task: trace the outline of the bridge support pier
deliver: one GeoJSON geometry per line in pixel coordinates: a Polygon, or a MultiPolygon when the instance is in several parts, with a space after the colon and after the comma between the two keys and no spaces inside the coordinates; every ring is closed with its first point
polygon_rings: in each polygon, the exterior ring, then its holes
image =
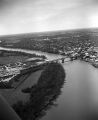
{"type": "Polygon", "coordinates": [[[62,59],[62,63],[64,63],[64,59],[62,59]]]}

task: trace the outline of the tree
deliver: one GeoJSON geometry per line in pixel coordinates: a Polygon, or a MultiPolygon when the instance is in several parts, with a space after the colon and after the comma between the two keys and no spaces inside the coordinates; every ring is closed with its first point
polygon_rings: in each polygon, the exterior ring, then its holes
{"type": "Polygon", "coordinates": [[[46,114],[47,110],[51,108],[51,106],[55,105],[55,102],[58,97],[61,93],[61,89],[64,83],[65,79],[65,72],[62,66],[60,65],[62,64],[56,63],[50,63],[43,71],[41,74],[40,79],[39,77],[38,83],[31,87],[30,93],[30,97],[29,101],[25,103],[21,102],[19,102],[13,105],[13,107],[17,114],[24,120],[34,120],[38,119],[37,120],[41,117],[46,114]]]}

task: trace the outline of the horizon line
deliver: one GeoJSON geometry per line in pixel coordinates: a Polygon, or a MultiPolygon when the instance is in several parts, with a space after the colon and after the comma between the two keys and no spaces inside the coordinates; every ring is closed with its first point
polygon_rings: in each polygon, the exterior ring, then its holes
{"type": "Polygon", "coordinates": [[[79,28],[65,29],[56,30],[52,30],[46,31],[48,30],[44,31],[32,32],[25,32],[21,33],[23,32],[19,33],[8,34],[4,34],[0,35],[0,37],[11,36],[21,35],[26,34],[33,34],[44,33],[42,34],[47,33],[56,32],[65,31],[65,32],[73,30],[83,30],[94,29],[98,29],[98,27],[90,27],[86,28],[79,28]]]}

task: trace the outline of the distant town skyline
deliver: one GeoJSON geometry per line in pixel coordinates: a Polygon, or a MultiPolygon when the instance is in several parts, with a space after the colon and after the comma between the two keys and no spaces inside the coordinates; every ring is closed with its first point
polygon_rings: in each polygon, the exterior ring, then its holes
{"type": "Polygon", "coordinates": [[[25,33],[36,32],[50,31],[61,30],[84,28],[94,28],[98,27],[98,0],[0,0],[0,35],[15,34],[25,33]]]}

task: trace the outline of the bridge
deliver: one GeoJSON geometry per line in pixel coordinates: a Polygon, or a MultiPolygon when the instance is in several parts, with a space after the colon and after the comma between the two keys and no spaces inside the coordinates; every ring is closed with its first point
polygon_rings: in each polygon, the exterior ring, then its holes
{"type": "Polygon", "coordinates": [[[48,63],[55,62],[59,63],[63,63],[67,62],[71,60],[71,58],[67,57],[63,57],[61,58],[60,58],[48,61],[48,63]]]}

